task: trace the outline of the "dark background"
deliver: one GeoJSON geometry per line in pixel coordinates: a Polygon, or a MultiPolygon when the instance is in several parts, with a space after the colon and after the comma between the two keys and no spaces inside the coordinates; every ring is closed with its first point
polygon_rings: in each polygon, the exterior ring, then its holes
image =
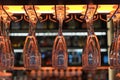
{"type": "Polygon", "coordinates": [[[120,2],[120,0],[0,0],[0,4],[3,5],[25,5],[29,4],[38,5],[49,5],[62,4],[88,4],[92,2],[94,4],[119,4],[120,2]]]}

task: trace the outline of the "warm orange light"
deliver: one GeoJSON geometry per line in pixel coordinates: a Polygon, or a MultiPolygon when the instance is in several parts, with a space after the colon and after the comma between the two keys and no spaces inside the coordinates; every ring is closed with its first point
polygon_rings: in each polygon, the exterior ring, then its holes
{"type": "Polygon", "coordinates": [[[18,13],[25,13],[24,9],[23,11],[23,6],[21,5],[17,6],[19,5],[15,6],[17,5],[7,5],[3,7],[8,7],[8,10],[6,10],[7,12],[18,13]]]}
{"type": "Polygon", "coordinates": [[[113,7],[117,5],[99,5],[97,12],[100,13],[109,13],[114,10],[116,9],[113,7]]]}
{"type": "MultiPolygon", "coordinates": [[[[41,13],[53,13],[54,11],[53,7],[54,9],[54,5],[35,5],[36,9],[37,8],[36,12],[41,13]]],[[[80,13],[86,10],[86,9],[82,7],[87,6],[85,5],[66,5],[67,9],[67,12],[70,13],[80,13]]],[[[7,10],[8,12],[17,13],[25,13],[25,11],[23,9],[23,5],[7,5],[3,6],[6,7],[10,8],[7,10]]],[[[113,7],[116,5],[97,5],[99,6],[97,10],[98,13],[109,13],[116,8],[113,7]]]]}
{"type": "Polygon", "coordinates": [[[86,10],[84,7],[86,5],[66,5],[67,9],[68,8],[67,12],[70,13],[80,13],[86,10]]]}
{"type": "Polygon", "coordinates": [[[54,11],[53,7],[54,9],[54,5],[43,5],[41,6],[37,5],[34,7],[37,7],[39,9],[35,12],[42,13],[53,13],[54,11]]]}

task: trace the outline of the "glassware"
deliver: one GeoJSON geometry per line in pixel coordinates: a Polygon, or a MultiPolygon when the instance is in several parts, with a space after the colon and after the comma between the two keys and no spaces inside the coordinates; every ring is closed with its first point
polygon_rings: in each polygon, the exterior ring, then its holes
{"type": "Polygon", "coordinates": [[[109,56],[110,66],[111,70],[114,66],[116,61],[114,60],[116,60],[115,56],[115,52],[117,39],[117,19],[115,17],[113,20],[113,27],[114,29],[113,38],[110,48],[110,55],[109,56]]]}
{"type": "Polygon", "coordinates": [[[97,67],[101,65],[101,60],[100,47],[99,42],[96,35],[95,34],[93,28],[93,17],[95,12],[93,12],[94,10],[93,9],[95,8],[91,7],[88,11],[86,18],[86,22],[87,26],[88,34],[85,47],[84,48],[82,56],[82,66],[84,70],[96,70],[97,67]]]}
{"type": "MultiPolygon", "coordinates": [[[[34,8],[28,7],[27,11],[26,12],[26,13],[29,18],[30,25],[29,29],[29,33],[27,37],[26,38],[23,50],[23,55],[24,67],[27,69],[31,70],[35,69],[39,69],[41,66],[41,54],[40,54],[38,46],[37,41],[35,34],[35,32],[37,20],[36,16],[32,9],[34,8]]],[[[25,9],[26,11],[26,8],[25,9]]]]}
{"type": "Polygon", "coordinates": [[[5,43],[5,39],[2,31],[2,24],[1,22],[0,31],[0,70],[3,70],[9,68],[9,64],[8,60],[10,56],[7,54],[7,49],[6,51],[7,48],[5,43]]]}
{"type": "Polygon", "coordinates": [[[68,56],[66,44],[65,39],[62,33],[63,20],[65,15],[64,11],[64,7],[62,6],[56,6],[57,10],[56,8],[56,14],[57,18],[59,21],[59,29],[58,34],[55,39],[52,52],[52,66],[56,69],[66,69],[67,68],[68,56]]]}
{"type": "Polygon", "coordinates": [[[1,54],[0,63],[0,67],[2,70],[6,69],[4,70],[8,69],[12,69],[14,66],[14,53],[12,48],[11,43],[9,36],[9,33],[10,21],[8,17],[5,13],[2,13],[1,20],[1,27],[0,25],[1,30],[0,28],[1,33],[0,40],[1,38],[0,43],[0,50],[1,48],[0,53],[1,53],[0,56],[1,54]]]}
{"type": "MultiPolygon", "coordinates": [[[[116,19],[114,23],[117,28],[116,33],[114,31],[114,37],[115,35],[114,39],[114,42],[112,42],[110,53],[110,67],[116,69],[120,69],[120,14],[118,14],[120,13],[116,14],[116,19]]],[[[113,18],[113,20],[114,20],[114,19],[113,18]]]]}
{"type": "Polygon", "coordinates": [[[8,21],[4,22],[5,26],[4,25],[5,31],[5,40],[7,48],[7,52],[9,53],[10,57],[9,61],[11,70],[14,66],[14,53],[11,43],[9,36],[9,33],[10,21],[8,21]]]}

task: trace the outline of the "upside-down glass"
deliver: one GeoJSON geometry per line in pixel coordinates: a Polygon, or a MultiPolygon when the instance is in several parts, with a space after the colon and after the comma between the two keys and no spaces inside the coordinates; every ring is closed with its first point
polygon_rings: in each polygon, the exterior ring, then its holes
{"type": "Polygon", "coordinates": [[[37,40],[35,34],[35,32],[37,20],[34,14],[33,15],[31,11],[27,12],[30,14],[29,17],[29,22],[30,24],[29,29],[29,33],[27,37],[26,38],[23,50],[23,55],[24,67],[29,70],[36,69],[40,69],[41,65],[41,55],[39,51],[37,40]]]}
{"type": "Polygon", "coordinates": [[[0,31],[0,70],[8,69],[9,67],[9,62],[8,61],[10,57],[9,54],[8,54],[6,49],[7,49],[5,40],[2,30],[2,24],[1,22],[0,31]]]}
{"type": "Polygon", "coordinates": [[[82,66],[84,70],[96,70],[97,67],[101,65],[101,60],[100,47],[98,39],[94,32],[93,25],[93,16],[95,15],[91,15],[92,11],[92,10],[89,11],[91,12],[87,14],[91,14],[87,16],[86,22],[87,26],[88,34],[85,47],[84,48],[82,55],[82,66]]]}
{"type": "Polygon", "coordinates": [[[6,25],[4,26],[5,30],[5,38],[7,49],[7,51],[10,56],[10,57],[9,61],[10,65],[11,70],[14,66],[14,53],[11,43],[9,36],[9,32],[10,22],[8,21],[3,23],[6,25]]]}
{"type": "Polygon", "coordinates": [[[14,53],[12,48],[11,43],[9,36],[9,32],[10,22],[9,18],[4,14],[1,16],[1,24],[0,29],[1,27],[0,31],[1,29],[0,43],[0,56],[1,54],[0,59],[0,69],[4,70],[5,69],[12,69],[14,66],[14,53]]]}
{"type": "Polygon", "coordinates": [[[52,52],[52,66],[56,69],[66,69],[67,67],[67,63],[68,59],[67,61],[68,57],[67,50],[65,39],[62,33],[62,27],[64,16],[64,10],[63,6],[58,6],[57,13],[57,17],[59,21],[59,29],[58,34],[55,39],[52,52]]]}
{"type": "Polygon", "coordinates": [[[118,25],[116,18],[114,18],[113,21],[113,27],[114,29],[113,38],[110,48],[110,52],[109,56],[110,66],[111,69],[115,67],[114,66],[116,61],[115,53],[117,52],[115,52],[117,40],[117,23],[118,25]]]}
{"type": "MultiPolygon", "coordinates": [[[[112,54],[111,52],[110,58],[110,62],[111,68],[118,69],[120,69],[120,14],[117,15],[116,13],[117,17],[116,15],[117,19],[116,22],[117,26],[117,30],[116,37],[114,41],[114,46],[113,44],[114,48],[111,48],[114,50],[111,50],[112,54]],[[112,51],[113,51],[113,52],[112,53],[112,51]]],[[[111,46],[112,46],[112,45],[111,44],[111,46]]]]}

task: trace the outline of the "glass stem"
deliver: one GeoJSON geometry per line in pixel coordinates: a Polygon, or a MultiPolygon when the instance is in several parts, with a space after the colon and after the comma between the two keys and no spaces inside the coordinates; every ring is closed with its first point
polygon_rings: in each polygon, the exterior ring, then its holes
{"type": "Polygon", "coordinates": [[[88,34],[89,35],[95,34],[94,33],[93,21],[94,20],[90,19],[85,22],[87,22],[87,26],[88,34]]]}
{"type": "Polygon", "coordinates": [[[35,36],[35,32],[36,24],[31,22],[30,24],[29,31],[29,36],[35,36]]]}
{"type": "Polygon", "coordinates": [[[5,36],[8,40],[9,38],[9,30],[10,22],[8,22],[4,23],[5,27],[4,25],[4,30],[5,36]]]}
{"type": "Polygon", "coordinates": [[[58,35],[61,36],[62,36],[62,29],[63,19],[61,17],[59,20],[59,28],[58,35]]]}
{"type": "Polygon", "coordinates": [[[114,34],[113,38],[114,40],[117,36],[117,22],[115,21],[113,22],[114,28],[114,33],[113,36],[114,34]]]}
{"type": "MultiPolygon", "coordinates": [[[[0,19],[0,37],[2,34],[2,21],[0,19]]],[[[1,17],[0,16],[0,18],[1,18],[1,17]]]]}
{"type": "Polygon", "coordinates": [[[7,36],[6,32],[6,28],[5,24],[7,23],[3,22],[2,23],[2,28],[1,26],[2,34],[5,38],[6,40],[6,34],[7,36]]]}
{"type": "Polygon", "coordinates": [[[118,18],[117,23],[117,38],[120,34],[120,20],[118,18]]]}

